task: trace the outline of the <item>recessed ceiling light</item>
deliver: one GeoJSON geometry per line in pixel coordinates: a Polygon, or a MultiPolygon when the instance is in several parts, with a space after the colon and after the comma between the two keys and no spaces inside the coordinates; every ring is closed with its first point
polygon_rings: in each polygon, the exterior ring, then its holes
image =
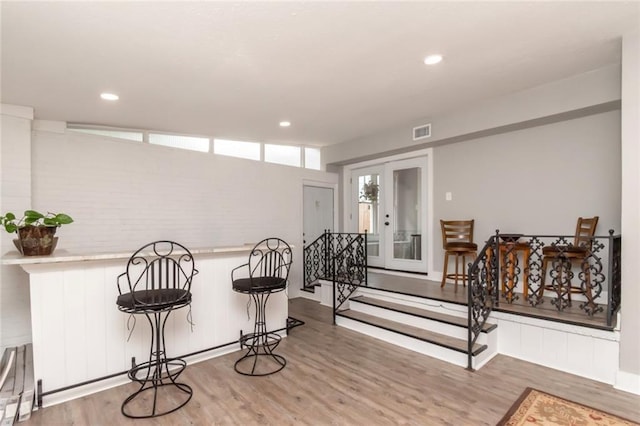
{"type": "Polygon", "coordinates": [[[291,123],[288,121],[282,121],[279,123],[280,127],[287,127],[291,126],[291,123]]]}
{"type": "Polygon", "coordinates": [[[442,61],[443,57],[441,55],[437,54],[427,56],[424,60],[424,63],[428,65],[433,65],[438,63],[442,61]]]}
{"type": "Polygon", "coordinates": [[[106,100],[114,101],[119,99],[119,96],[115,94],[109,93],[103,93],[99,96],[103,99],[106,100]]]}

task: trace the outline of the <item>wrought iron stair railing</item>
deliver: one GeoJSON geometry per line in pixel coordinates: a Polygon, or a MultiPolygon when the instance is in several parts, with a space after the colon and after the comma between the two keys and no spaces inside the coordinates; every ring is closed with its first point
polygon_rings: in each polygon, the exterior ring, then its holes
{"type": "Polygon", "coordinates": [[[330,231],[325,230],[318,238],[311,243],[305,246],[303,252],[303,289],[312,289],[320,279],[324,279],[329,280],[331,275],[329,258],[331,254],[330,249],[330,231]]]}
{"type": "Polygon", "coordinates": [[[336,324],[336,314],[342,306],[350,297],[359,286],[367,286],[367,234],[350,234],[354,236],[332,259],[333,291],[332,290],[333,310],[333,323],[336,324]]]}
{"type": "Polygon", "coordinates": [[[334,233],[329,230],[325,230],[325,232],[312,242],[304,247],[303,254],[303,289],[312,289],[320,280],[333,281],[333,260],[335,256],[356,241],[356,247],[364,238],[364,258],[357,261],[366,265],[366,234],[352,233],[334,233]]]}
{"type": "Polygon", "coordinates": [[[497,288],[498,284],[498,272],[499,268],[498,255],[499,252],[497,236],[492,236],[485,244],[475,260],[468,268],[468,345],[467,349],[468,363],[467,368],[473,371],[473,346],[476,342],[495,305],[495,300],[498,293],[492,290],[497,288]]]}

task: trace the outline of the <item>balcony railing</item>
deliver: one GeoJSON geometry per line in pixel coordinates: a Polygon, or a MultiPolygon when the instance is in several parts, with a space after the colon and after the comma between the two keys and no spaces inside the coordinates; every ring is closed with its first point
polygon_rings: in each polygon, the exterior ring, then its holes
{"type": "Polygon", "coordinates": [[[607,236],[594,236],[586,243],[574,245],[574,236],[562,235],[528,235],[502,234],[498,231],[487,242],[469,269],[468,315],[469,331],[468,343],[471,348],[492,311],[503,305],[525,302],[531,307],[540,308],[547,302],[560,313],[576,304],[587,318],[604,312],[607,327],[612,327],[621,303],[621,237],[611,230],[607,236]]]}

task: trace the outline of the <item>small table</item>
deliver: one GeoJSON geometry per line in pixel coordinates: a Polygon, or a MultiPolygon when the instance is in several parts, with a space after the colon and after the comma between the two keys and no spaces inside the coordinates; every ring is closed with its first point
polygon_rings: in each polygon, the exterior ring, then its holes
{"type": "Polygon", "coordinates": [[[508,303],[512,303],[516,284],[515,279],[516,265],[518,262],[518,253],[522,251],[523,255],[522,259],[524,264],[523,275],[523,296],[526,300],[528,293],[529,268],[528,268],[531,251],[530,243],[507,240],[499,243],[499,250],[501,274],[501,279],[502,283],[501,290],[508,303]]]}
{"type": "MultiPolygon", "coordinates": [[[[501,291],[508,303],[514,302],[514,292],[516,285],[516,266],[518,262],[518,253],[523,252],[522,258],[524,266],[523,287],[523,295],[525,299],[528,297],[529,261],[531,250],[530,243],[518,241],[522,234],[500,234],[500,241],[498,245],[501,283],[501,291]]],[[[487,249],[487,264],[490,263],[492,256],[492,250],[487,249]]]]}

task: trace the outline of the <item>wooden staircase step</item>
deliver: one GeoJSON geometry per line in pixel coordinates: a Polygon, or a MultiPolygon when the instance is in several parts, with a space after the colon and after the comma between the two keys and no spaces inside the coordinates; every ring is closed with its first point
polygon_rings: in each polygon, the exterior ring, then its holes
{"type": "MultiPolygon", "coordinates": [[[[467,353],[467,341],[436,333],[420,328],[400,323],[364,313],[351,310],[345,310],[337,313],[336,315],[383,329],[447,348],[462,353],[467,353]]],[[[472,349],[472,355],[476,356],[487,349],[487,345],[482,345],[475,343],[472,349]]]]}
{"type": "MultiPolygon", "coordinates": [[[[468,319],[462,317],[451,315],[441,313],[415,307],[364,296],[358,296],[350,299],[351,301],[365,304],[401,313],[448,324],[465,328],[468,328],[468,319]]],[[[495,329],[498,325],[486,323],[483,327],[481,331],[487,333],[495,329]]]]}

